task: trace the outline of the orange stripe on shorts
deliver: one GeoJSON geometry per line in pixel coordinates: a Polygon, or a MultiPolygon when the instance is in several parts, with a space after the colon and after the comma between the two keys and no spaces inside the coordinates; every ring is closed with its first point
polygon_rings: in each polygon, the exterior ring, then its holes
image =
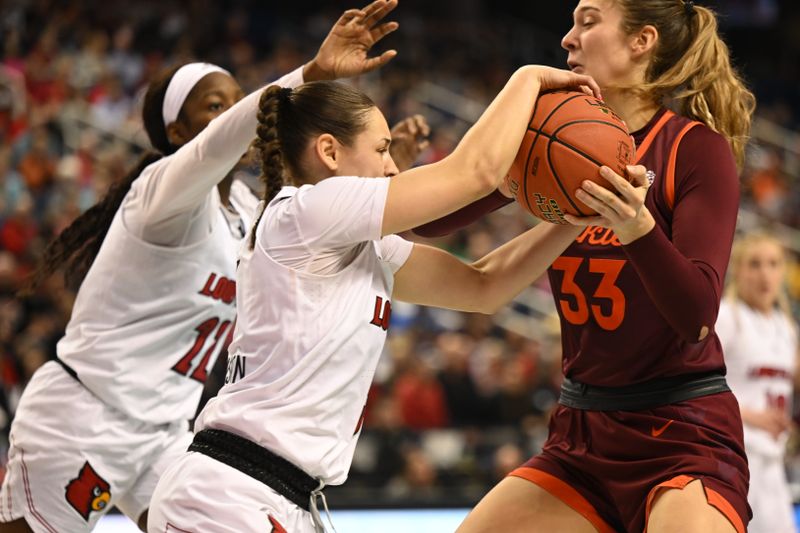
{"type": "Polygon", "coordinates": [[[547,491],[585,518],[601,533],[617,533],[615,529],[609,526],[599,515],[593,505],[571,486],[562,480],[541,470],[529,467],[519,467],[508,475],[526,479],[547,491]]]}
{"type": "MultiPolygon", "coordinates": [[[[721,512],[731,523],[738,533],[747,533],[740,516],[733,507],[721,494],[714,490],[703,485],[706,496],[707,502],[721,512]]],[[[660,489],[683,489],[689,483],[697,479],[687,475],[679,475],[654,487],[648,495],[646,506],[645,525],[644,533],[647,533],[647,523],[653,501],[660,489]]]]}

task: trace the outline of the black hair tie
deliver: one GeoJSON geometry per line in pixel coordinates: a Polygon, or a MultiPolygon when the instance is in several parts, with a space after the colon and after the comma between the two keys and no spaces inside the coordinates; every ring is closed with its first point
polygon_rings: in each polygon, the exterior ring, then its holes
{"type": "Polygon", "coordinates": [[[695,9],[695,5],[693,0],[684,0],[683,3],[686,15],[686,16],[690,18],[697,14],[697,13],[695,9]]]}

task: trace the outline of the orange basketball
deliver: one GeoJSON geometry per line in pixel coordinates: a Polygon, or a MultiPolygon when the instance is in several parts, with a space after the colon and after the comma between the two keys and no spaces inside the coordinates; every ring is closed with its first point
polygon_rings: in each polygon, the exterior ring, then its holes
{"type": "Polygon", "coordinates": [[[538,98],[525,136],[506,179],[518,202],[535,216],[551,223],[566,224],[564,212],[579,216],[596,215],[595,211],[578,200],[574,194],[584,180],[591,180],[611,190],[615,190],[611,184],[599,175],[599,166],[607,166],[626,177],[625,165],[631,164],[634,152],[634,145],[624,122],[599,99],[576,91],[556,91],[543,94],[538,98]]]}

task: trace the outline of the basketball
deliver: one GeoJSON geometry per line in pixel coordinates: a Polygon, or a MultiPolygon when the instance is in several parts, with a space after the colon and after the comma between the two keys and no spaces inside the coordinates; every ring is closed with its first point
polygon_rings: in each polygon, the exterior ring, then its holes
{"type": "Polygon", "coordinates": [[[577,199],[574,194],[584,180],[591,180],[611,190],[615,190],[613,186],[599,175],[599,168],[604,165],[626,177],[625,166],[632,163],[634,145],[624,122],[601,100],[578,91],[555,91],[542,94],[538,98],[525,136],[506,179],[511,191],[521,205],[536,217],[551,223],[566,224],[564,213],[580,216],[596,215],[595,211],[577,199]]]}

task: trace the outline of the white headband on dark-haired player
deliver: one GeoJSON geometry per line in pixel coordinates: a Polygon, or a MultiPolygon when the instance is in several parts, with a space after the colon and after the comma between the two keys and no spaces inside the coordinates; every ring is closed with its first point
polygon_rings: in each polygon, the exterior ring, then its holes
{"type": "Polygon", "coordinates": [[[230,75],[230,73],[218,66],[208,63],[198,62],[186,64],[177,70],[170,81],[166,91],[162,108],[162,114],[165,127],[175,121],[185,100],[190,92],[201,79],[210,73],[219,72],[230,75]]]}

